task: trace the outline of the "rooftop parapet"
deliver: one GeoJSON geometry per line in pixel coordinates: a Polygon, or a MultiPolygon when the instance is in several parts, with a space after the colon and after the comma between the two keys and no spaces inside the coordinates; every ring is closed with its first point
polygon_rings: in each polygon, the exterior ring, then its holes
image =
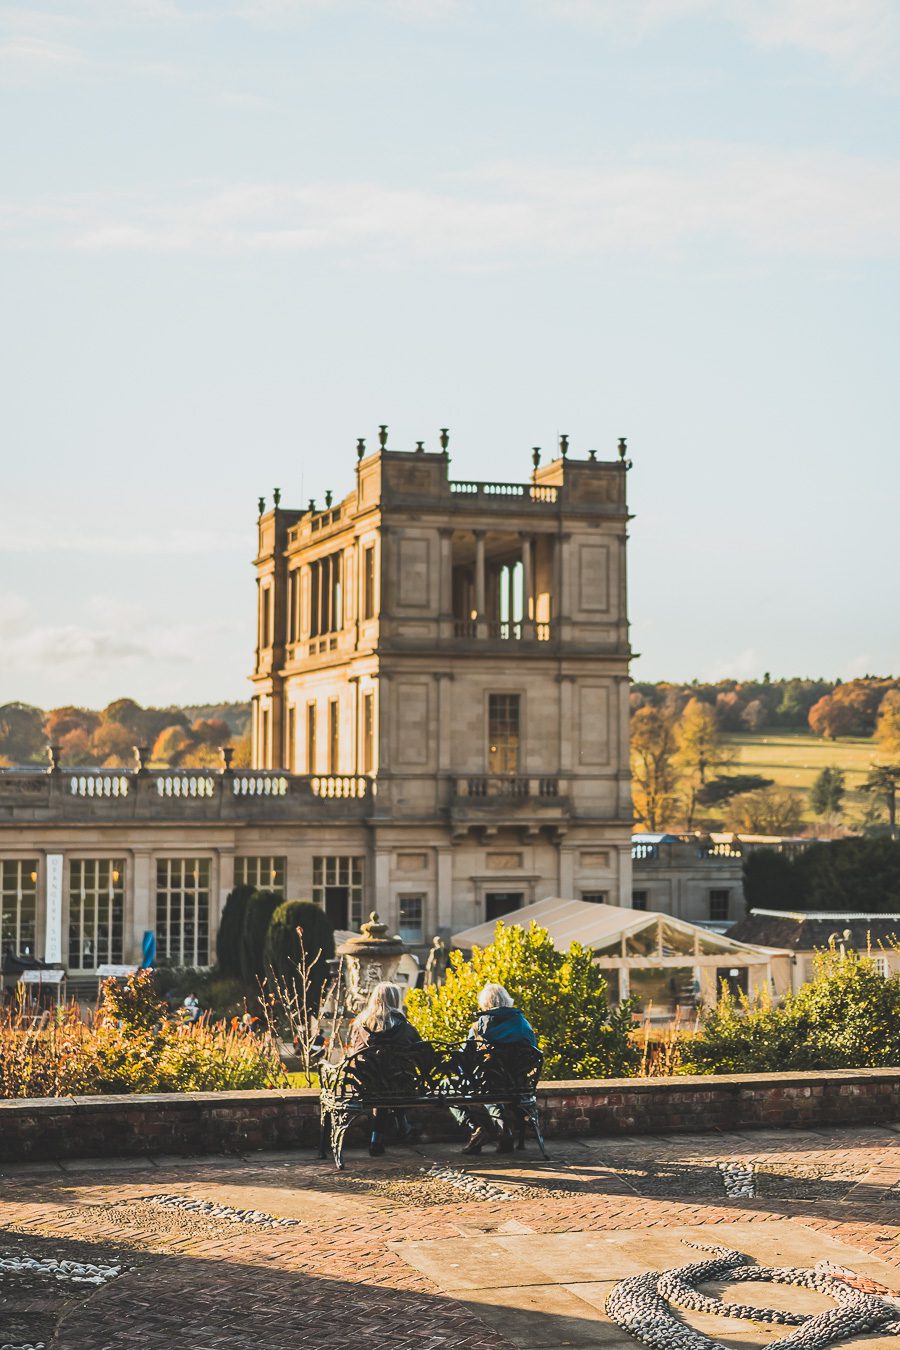
{"type": "Polygon", "coordinates": [[[597,450],[589,450],[586,458],[570,457],[568,435],[560,436],[558,456],[542,465],[540,448],[532,450],[532,471],[528,481],[511,482],[450,477],[449,432],[442,428],[439,451],[427,452],[422,441],[411,452],[387,448],[387,426],[380,427],[378,449],[368,454],[364,438],[357,440],[356,488],[337,502],[332,489],[326,492],[323,504],[311,499],[305,509],[282,508],[280,489],[273,491],[273,509],[266,510],[266,498],[259,498],[260,556],[268,555],[286,544],[288,549],[308,544],[343,528],[355,513],[378,506],[430,508],[451,513],[481,509],[508,514],[531,509],[542,512],[565,509],[618,516],[626,511],[625,475],[630,466],[625,438],[620,438],[615,459],[599,459],[597,450]]]}

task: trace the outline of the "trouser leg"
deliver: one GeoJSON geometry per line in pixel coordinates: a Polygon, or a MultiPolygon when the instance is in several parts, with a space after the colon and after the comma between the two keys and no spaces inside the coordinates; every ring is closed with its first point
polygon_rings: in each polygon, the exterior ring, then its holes
{"type": "Polygon", "coordinates": [[[476,1128],[477,1123],[471,1113],[468,1109],[455,1106],[451,1106],[449,1109],[452,1116],[458,1123],[471,1132],[476,1128]]]}

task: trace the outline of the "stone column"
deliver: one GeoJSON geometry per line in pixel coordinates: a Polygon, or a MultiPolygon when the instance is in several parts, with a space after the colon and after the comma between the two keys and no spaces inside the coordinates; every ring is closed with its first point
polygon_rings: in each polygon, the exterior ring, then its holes
{"type": "Polygon", "coordinates": [[[377,909],[382,920],[393,927],[396,922],[396,916],[391,912],[392,900],[390,893],[390,864],[391,852],[376,847],[374,858],[374,870],[372,908],[377,909]]]}
{"type": "Polygon", "coordinates": [[[533,606],[534,602],[533,535],[524,535],[521,540],[523,572],[522,629],[522,637],[532,637],[534,633],[534,615],[533,606]]]}
{"type": "Polygon", "coordinates": [[[126,906],[130,892],[131,908],[130,941],[127,921],[125,927],[126,938],[123,955],[126,963],[139,964],[142,958],[142,942],[145,931],[156,931],[155,878],[153,874],[153,856],[150,849],[135,848],[131,855],[131,881],[126,890],[126,906]]]}
{"type": "Polygon", "coordinates": [[[215,959],[215,939],[224,906],[228,896],[234,887],[235,861],[235,854],[234,845],[227,845],[217,849],[218,857],[218,904],[214,914],[211,909],[209,921],[210,943],[210,959],[215,959]]]}
{"type": "Polygon", "coordinates": [[[438,753],[436,771],[439,777],[453,772],[452,755],[452,693],[451,682],[454,676],[448,672],[436,672],[435,677],[437,684],[438,706],[438,753]]]}
{"type": "Polygon", "coordinates": [[[561,775],[571,774],[576,767],[574,763],[574,741],[573,728],[575,693],[575,676],[566,674],[557,676],[559,684],[559,767],[561,775]]]}
{"type": "Polygon", "coordinates": [[[453,529],[444,528],[439,531],[440,541],[439,606],[439,633],[442,638],[452,638],[454,634],[453,598],[452,591],[452,543],[453,529]]]}
{"type": "Polygon", "coordinates": [[[566,847],[563,841],[558,844],[558,874],[559,894],[562,899],[578,898],[574,896],[574,850],[570,847],[566,847]]]}
{"type": "Polygon", "coordinates": [[[362,773],[361,757],[360,710],[361,706],[360,697],[360,678],[357,674],[348,678],[348,682],[351,686],[353,697],[353,743],[351,749],[350,761],[353,767],[352,772],[358,775],[362,773]]]}
{"type": "Polygon", "coordinates": [[[476,558],[475,581],[475,605],[477,616],[477,636],[482,637],[487,635],[486,622],[485,551],[485,530],[475,530],[476,558]]]}
{"type": "Polygon", "coordinates": [[[437,923],[440,934],[445,937],[451,936],[453,925],[453,852],[450,846],[441,846],[437,852],[437,923]]]}

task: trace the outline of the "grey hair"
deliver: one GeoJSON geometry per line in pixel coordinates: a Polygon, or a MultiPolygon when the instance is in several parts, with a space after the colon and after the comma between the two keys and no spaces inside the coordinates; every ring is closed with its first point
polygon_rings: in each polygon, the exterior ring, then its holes
{"type": "Polygon", "coordinates": [[[514,1007],[514,1001],[508,992],[502,985],[494,983],[487,983],[478,994],[478,1006],[483,1011],[504,1007],[514,1007]]]}
{"type": "Polygon", "coordinates": [[[394,1020],[394,1014],[401,1008],[402,994],[398,986],[387,982],[380,982],[372,990],[366,1005],[355,1020],[356,1024],[373,1032],[384,1031],[394,1020]]]}

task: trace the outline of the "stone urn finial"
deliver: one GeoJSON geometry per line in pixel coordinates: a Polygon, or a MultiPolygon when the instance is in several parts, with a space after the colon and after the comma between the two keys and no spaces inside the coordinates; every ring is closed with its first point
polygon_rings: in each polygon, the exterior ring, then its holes
{"type": "Polygon", "coordinates": [[[358,461],[365,457],[365,447],[366,443],[364,438],[358,438],[356,450],[358,461]]]}
{"type": "Polygon", "coordinates": [[[379,443],[382,450],[386,449],[388,436],[388,424],[379,424],[379,443]]]}
{"type": "Polygon", "coordinates": [[[369,920],[365,923],[361,925],[361,932],[366,939],[371,940],[382,940],[387,937],[388,929],[386,924],[382,923],[377,911],[374,910],[370,912],[369,920]]]}

